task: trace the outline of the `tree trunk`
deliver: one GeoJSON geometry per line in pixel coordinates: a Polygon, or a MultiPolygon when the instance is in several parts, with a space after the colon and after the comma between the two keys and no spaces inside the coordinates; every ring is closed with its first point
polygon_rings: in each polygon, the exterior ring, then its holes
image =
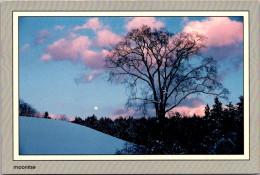
{"type": "Polygon", "coordinates": [[[162,128],[163,126],[164,128],[165,118],[165,111],[164,107],[160,107],[157,112],[157,116],[159,120],[159,122],[162,128]]]}

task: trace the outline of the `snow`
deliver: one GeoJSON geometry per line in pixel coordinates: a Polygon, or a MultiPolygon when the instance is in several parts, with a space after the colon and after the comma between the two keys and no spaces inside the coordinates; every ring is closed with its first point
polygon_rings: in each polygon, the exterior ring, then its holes
{"type": "Polygon", "coordinates": [[[115,154],[117,150],[121,150],[126,142],[127,141],[122,140],[100,132],[87,127],[72,123],[63,121],[40,118],[26,117],[19,116],[19,154],[22,155],[88,155],[86,154],[96,155],[115,154]]]}

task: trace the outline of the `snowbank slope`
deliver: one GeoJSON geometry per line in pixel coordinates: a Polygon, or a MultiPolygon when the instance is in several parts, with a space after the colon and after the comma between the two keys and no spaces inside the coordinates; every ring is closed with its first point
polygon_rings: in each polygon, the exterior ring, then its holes
{"type": "Polygon", "coordinates": [[[122,140],[116,138],[84,126],[67,122],[40,118],[24,117],[19,116],[19,149],[20,155],[84,155],[89,154],[93,155],[100,154],[114,154],[118,149],[122,149],[126,141],[122,140]]]}

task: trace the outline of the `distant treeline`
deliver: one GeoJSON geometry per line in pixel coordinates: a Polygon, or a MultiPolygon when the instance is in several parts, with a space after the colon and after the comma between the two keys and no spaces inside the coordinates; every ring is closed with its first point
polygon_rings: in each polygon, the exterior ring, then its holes
{"type": "MultiPolygon", "coordinates": [[[[25,102],[21,99],[19,99],[19,116],[33,117],[42,118],[51,119],[51,117],[50,117],[48,112],[47,111],[43,113],[41,112],[39,112],[33,107],[29,104],[25,102]]],[[[59,118],[54,118],[56,119],[65,121],[69,121],[69,119],[64,115],[59,115],[59,118]]]]}
{"type": "Polygon", "coordinates": [[[21,99],[19,99],[19,116],[23,116],[34,117],[39,117],[37,116],[38,112],[38,111],[29,104],[25,102],[21,99]]]}
{"type": "Polygon", "coordinates": [[[235,105],[230,103],[224,107],[217,97],[215,99],[215,104],[210,108],[207,104],[205,108],[205,116],[201,117],[196,116],[190,117],[184,116],[177,112],[170,117],[165,119],[163,126],[158,122],[156,117],[134,119],[133,117],[128,117],[126,118],[120,117],[114,120],[107,118],[103,118],[98,119],[95,115],[83,119],[77,116],[72,122],[89,127],[112,136],[134,143],[133,146],[126,145],[124,149],[118,151],[117,154],[243,154],[244,146],[243,148],[244,142],[243,117],[243,98],[241,95],[239,103],[235,105]]]}

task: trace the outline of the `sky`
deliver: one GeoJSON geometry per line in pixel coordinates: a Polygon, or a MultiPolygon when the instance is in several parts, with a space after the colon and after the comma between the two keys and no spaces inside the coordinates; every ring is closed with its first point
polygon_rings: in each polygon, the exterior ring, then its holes
{"type": "MultiPolygon", "coordinates": [[[[58,117],[61,113],[70,118],[77,116],[83,118],[95,114],[98,118],[103,117],[108,117],[115,118],[121,116],[140,116],[140,112],[133,109],[126,109],[125,104],[128,98],[125,86],[121,84],[115,84],[108,81],[108,76],[104,69],[104,61],[106,53],[106,49],[112,44],[116,43],[130,30],[145,24],[153,28],[157,28],[165,27],[171,32],[176,34],[180,32],[191,32],[195,31],[207,36],[205,54],[213,56],[219,66],[218,79],[230,92],[228,101],[221,99],[220,100],[225,106],[229,101],[235,104],[239,101],[238,97],[243,95],[243,17],[19,17],[19,98],[23,100],[32,106],[40,112],[48,111],[52,118],[58,117]]],[[[204,115],[203,111],[206,104],[214,105],[214,97],[207,95],[193,95],[188,98],[173,110],[190,115],[204,115]]]]}

